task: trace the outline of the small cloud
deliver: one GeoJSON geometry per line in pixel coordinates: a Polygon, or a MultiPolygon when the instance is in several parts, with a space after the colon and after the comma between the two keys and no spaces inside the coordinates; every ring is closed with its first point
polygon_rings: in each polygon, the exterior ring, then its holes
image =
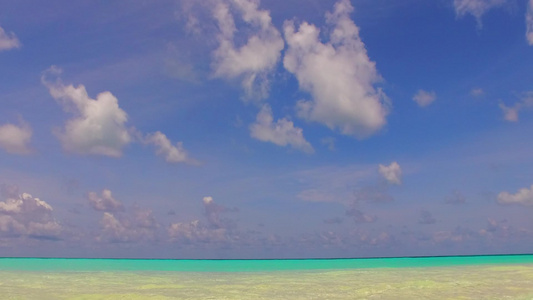
{"type": "Polygon", "coordinates": [[[470,94],[471,96],[476,98],[480,97],[484,95],[484,90],[481,88],[473,88],[470,92],[470,94]]]}
{"type": "Polygon", "coordinates": [[[14,48],[18,48],[22,45],[18,39],[14,33],[7,33],[1,26],[0,29],[0,51],[14,49],[14,48]]]}
{"type": "Polygon", "coordinates": [[[396,162],[392,162],[389,166],[381,165],[380,163],[378,171],[381,175],[386,179],[389,184],[401,185],[402,181],[402,171],[400,165],[396,162]]]}
{"type": "Polygon", "coordinates": [[[418,220],[418,222],[419,224],[428,225],[436,223],[436,220],[429,211],[425,210],[424,210],[420,212],[420,216],[418,220]]]}
{"type": "Polygon", "coordinates": [[[466,15],[466,14],[470,14],[475,17],[477,24],[478,28],[482,28],[482,23],[481,19],[484,14],[491,9],[505,4],[509,0],[455,0],[453,2],[456,14],[458,17],[462,17],[466,15]]]}
{"type": "Polygon", "coordinates": [[[111,191],[107,189],[105,189],[101,192],[101,196],[94,192],[90,192],[88,195],[88,200],[90,204],[95,210],[105,212],[112,212],[123,211],[124,207],[122,203],[114,198],[111,191]]]}
{"type": "Polygon", "coordinates": [[[519,116],[518,118],[518,113],[520,109],[520,105],[516,104],[512,107],[509,107],[500,101],[499,106],[503,113],[504,120],[511,122],[518,122],[519,116]]]}
{"type": "Polygon", "coordinates": [[[151,134],[147,134],[142,140],[144,144],[150,144],[156,146],[156,155],[163,156],[168,163],[181,163],[198,164],[198,162],[190,158],[187,152],[183,147],[183,142],[177,142],[174,146],[172,143],[167,137],[166,135],[159,131],[151,134]]]}
{"type": "Polygon", "coordinates": [[[169,237],[170,241],[191,245],[198,246],[202,244],[208,244],[217,243],[226,245],[235,242],[252,242],[243,240],[243,236],[241,232],[235,230],[235,226],[231,220],[225,219],[221,219],[221,213],[238,212],[238,208],[229,208],[215,203],[213,197],[207,196],[202,199],[204,210],[204,214],[208,224],[205,224],[199,220],[194,220],[190,222],[182,222],[172,223],[167,229],[167,233],[169,237]]]}
{"type": "Polygon", "coordinates": [[[226,227],[224,223],[220,218],[220,213],[233,212],[239,211],[235,208],[230,209],[224,206],[218,204],[214,202],[213,198],[209,196],[203,198],[204,212],[207,219],[211,227],[215,228],[219,228],[226,227]]]}
{"type": "Polygon", "coordinates": [[[30,126],[25,122],[21,118],[19,126],[12,124],[7,124],[0,126],[0,148],[11,154],[18,154],[22,155],[32,153],[28,146],[30,142],[32,135],[32,130],[30,126]]]}
{"type": "Polygon", "coordinates": [[[304,138],[302,129],[294,126],[293,122],[285,118],[278,119],[274,124],[271,107],[265,103],[256,118],[256,122],[250,125],[250,132],[252,137],[264,142],[270,142],[280,146],[285,146],[289,145],[293,148],[308,153],[313,153],[314,150],[310,143],[304,138]]]}
{"type": "Polygon", "coordinates": [[[413,101],[414,101],[421,107],[425,107],[429,105],[435,101],[436,99],[436,93],[433,91],[427,92],[429,91],[419,90],[413,97],[413,101]]]}
{"type": "Polygon", "coordinates": [[[107,241],[115,243],[133,243],[143,241],[152,241],[156,239],[156,231],[159,226],[154,217],[151,210],[139,210],[131,216],[118,216],[110,212],[104,212],[102,219],[100,220],[101,232],[97,239],[99,241],[107,241]]]}
{"type": "Polygon", "coordinates": [[[512,204],[516,204],[528,206],[533,205],[533,185],[529,188],[524,188],[520,189],[517,193],[513,194],[506,191],[499,193],[497,197],[497,203],[507,205],[512,204]]]}
{"type": "Polygon", "coordinates": [[[171,241],[179,242],[183,244],[223,243],[231,242],[235,238],[226,228],[211,228],[204,225],[198,220],[194,220],[194,221],[182,223],[183,222],[173,223],[167,228],[167,233],[171,241]]]}
{"type": "Polygon", "coordinates": [[[519,118],[519,112],[524,109],[533,107],[533,92],[529,92],[523,93],[521,99],[512,106],[507,106],[500,100],[499,106],[503,113],[504,120],[511,122],[518,122],[519,118]]]}

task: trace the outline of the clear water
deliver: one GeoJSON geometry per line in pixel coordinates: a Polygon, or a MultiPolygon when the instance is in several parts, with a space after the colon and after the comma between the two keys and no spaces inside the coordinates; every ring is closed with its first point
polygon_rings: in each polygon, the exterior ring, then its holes
{"type": "Polygon", "coordinates": [[[533,299],[533,256],[483,256],[479,257],[459,257],[311,260],[165,260],[55,259],[0,259],[0,294],[2,299],[533,299]]]}

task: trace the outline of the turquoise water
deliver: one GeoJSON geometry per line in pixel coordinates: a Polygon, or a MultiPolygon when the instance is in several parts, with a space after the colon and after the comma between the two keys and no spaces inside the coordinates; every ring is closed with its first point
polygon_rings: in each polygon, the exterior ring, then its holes
{"type": "Polygon", "coordinates": [[[302,299],[388,299],[392,300],[435,299],[508,299],[533,300],[533,255],[513,255],[509,256],[468,256],[412,258],[338,259],[302,260],[143,260],[121,259],[53,259],[27,258],[0,258],[0,299],[37,299],[41,300],[72,299],[212,299],[302,299]]]}
{"type": "Polygon", "coordinates": [[[296,270],[358,269],[365,268],[399,268],[422,267],[435,267],[494,264],[533,264],[533,255],[498,255],[496,256],[466,256],[386,258],[348,259],[305,259],[283,260],[171,260],[139,259],[72,259],[50,258],[0,258],[0,270],[39,271],[165,271],[198,272],[242,272],[296,270]]]}

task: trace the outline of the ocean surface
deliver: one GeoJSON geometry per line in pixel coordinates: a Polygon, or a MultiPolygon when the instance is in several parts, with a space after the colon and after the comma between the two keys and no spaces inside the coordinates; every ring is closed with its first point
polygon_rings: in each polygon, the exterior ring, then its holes
{"type": "Polygon", "coordinates": [[[70,259],[0,258],[0,299],[7,299],[533,299],[533,255],[514,255],[510,256],[468,256],[412,258],[274,260],[157,260],[113,259],[70,259]]]}

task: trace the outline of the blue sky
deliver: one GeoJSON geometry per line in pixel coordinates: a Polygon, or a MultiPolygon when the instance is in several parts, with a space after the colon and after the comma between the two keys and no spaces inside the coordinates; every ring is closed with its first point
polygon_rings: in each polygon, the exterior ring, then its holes
{"type": "Polygon", "coordinates": [[[533,244],[533,138],[533,130],[533,1],[511,0],[394,0],[284,1],[273,0],[145,1],[98,3],[91,1],[28,1],[1,1],[0,25],[0,253],[5,256],[224,258],[285,258],[520,253],[529,252],[533,244]]]}

